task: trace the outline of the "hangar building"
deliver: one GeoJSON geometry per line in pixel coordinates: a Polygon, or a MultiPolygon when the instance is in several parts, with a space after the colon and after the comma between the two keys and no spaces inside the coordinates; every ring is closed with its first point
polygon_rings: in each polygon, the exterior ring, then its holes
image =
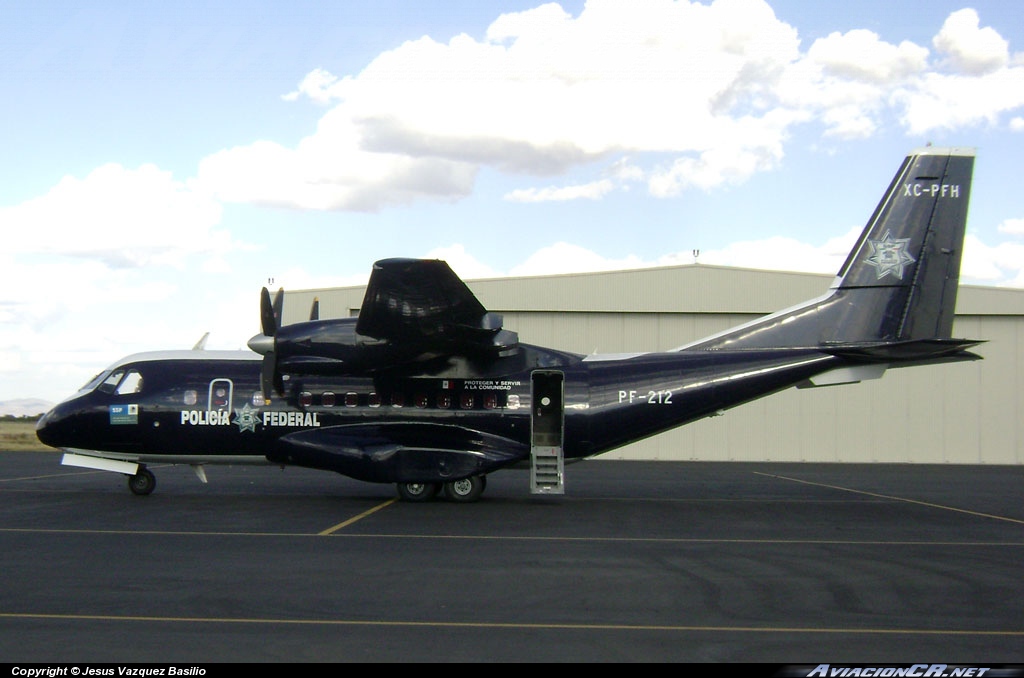
{"type": "MultiPolygon", "coordinates": [[[[1024,464],[1024,289],[960,286],[953,337],[986,340],[974,350],[984,361],[888,370],[881,379],[849,385],[809,389],[791,389],[602,455],[606,459],[735,461],[888,462],[991,464],[1024,464]]],[[[823,294],[832,282],[832,276],[692,264],[688,265],[606,272],[472,280],[466,283],[487,309],[504,315],[504,327],[519,333],[520,341],[587,354],[668,350],[823,294]]],[[[321,319],[357,315],[366,286],[286,292],[283,323],[306,321],[314,297],[319,299],[321,319]]]]}

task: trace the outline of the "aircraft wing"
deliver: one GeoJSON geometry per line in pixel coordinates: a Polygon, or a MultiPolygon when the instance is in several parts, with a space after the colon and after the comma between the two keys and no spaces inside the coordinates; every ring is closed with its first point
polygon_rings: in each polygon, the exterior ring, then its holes
{"type": "Polygon", "coordinates": [[[390,422],[357,424],[307,429],[283,436],[276,442],[274,451],[266,456],[270,461],[333,471],[364,481],[416,483],[441,482],[488,473],[526,458],[530,454],[529,446],[516,440],[455,425],[424,422],[390,422]]]}
{"type": "Polygon", "coordinates": [[[358,318],[319,319],[319,303],[314,304],[310,321],[278,326],[281,291],[273,301],[266,287],[261,292],[261,333],[248,341],[249,348],[264,356],[261,381],[264,396],[274,390],[283,395],[282,374],[367,374],[399,369],[433,360],[460,357],[484,362],[512,355],[518,350],[518,334],[502,328],[502,316],[487,310],[443,260],[384,259],[374,265],[358,318]]]}
{"type": "Polygon", "coordinates": [[[355,329],[358,334],[389,341],[406,343],[454,353],[500,352],[514,347],[518,340],[515,333],[502,329],[502,316],[487,311],[466,285],[443,260],[385,259],[374,264],[355,329]]]}

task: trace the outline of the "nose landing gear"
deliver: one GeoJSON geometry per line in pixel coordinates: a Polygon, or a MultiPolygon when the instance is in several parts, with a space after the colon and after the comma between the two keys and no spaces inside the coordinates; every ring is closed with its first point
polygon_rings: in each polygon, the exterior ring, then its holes
{"type": "Polygon", "coordinates": [[[152,493],[156,485],[156,480],[153,473],[143,466],[140,466],[135,475],[128,476],[128,486],[131,492],[136,495],[147,495],[152,493]]]}

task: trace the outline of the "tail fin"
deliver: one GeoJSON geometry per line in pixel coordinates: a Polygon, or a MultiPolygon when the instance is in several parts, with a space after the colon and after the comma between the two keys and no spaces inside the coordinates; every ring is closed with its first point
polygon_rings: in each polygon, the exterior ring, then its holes
{"type": "Polygon", "coordinates": [[[915,150],[907,156],[832,285],[827,295],[682,348],[691,349],[725,349],[813,347],[836,353],[858,353],[866,358],[887,355],[907,359],[961,350],[969,343],[951,340],[951,335],[974,160],[974,149],[928,147],[915,150]]]}
{"type": "Polygon", "coordinates": [[[840,271],[835,288],[856,299],[858,313],[834,339],[840,341],[861,341],[866,340],[901,341],[951,337],[974,157],[973,149],[942,149],[929,147],[917,150],[907,157],[857,243],[840,271]]]}

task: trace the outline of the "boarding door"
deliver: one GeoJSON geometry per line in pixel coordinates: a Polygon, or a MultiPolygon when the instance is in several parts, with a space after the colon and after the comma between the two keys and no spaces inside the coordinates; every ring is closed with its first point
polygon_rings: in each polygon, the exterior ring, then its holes
{"type": "Polygon", "coordinates": [[[564,373],[556,371],[539,370],[532,372],[531,423],[531,492],[535,494],[564,494],[563,434],[564,430],[564,373]]]}

